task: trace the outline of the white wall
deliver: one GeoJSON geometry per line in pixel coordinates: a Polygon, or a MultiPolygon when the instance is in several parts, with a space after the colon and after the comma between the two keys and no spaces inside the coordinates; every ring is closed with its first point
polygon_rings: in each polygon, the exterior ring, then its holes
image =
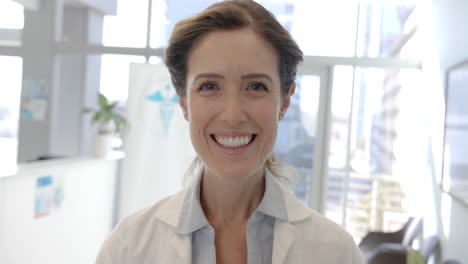
{"type": "Polygon", "coordinates": [[[58,87],[54,82],[55,55],[52,48],[53,47],[57,36],[57,32],[61,32],[61,22],[59,25],[55,20],[56,17],[60,17],[63,9],[60,1],[54,0],[41,0],[41,8],[37,11],[29,11],[25,10],[25,17],[22,41],[22,49],[23,67],[22,76],[23,80],[22,85],[22,103],[28,99],[25,96],[29,89],[35,90],[39,87],[44,87],[46,91],[44,96],[47,98],[47,106],[44,111],[46,113],[44,118],[40,120],[33,120],[20,118],[18,136],[18,161],[23,162],[36,159],[41,155],[51,155],[49,146],[52,139],[51,134],[51,117],[53,111],[58,111],[53,108],[54,101],[53,99],[57,91],[58,87]]]}
{"type": "Polygon", "coordinates": [[[0,178],[0,263],[17,264],[39,263],[58,264],[71,264],[94,263],[98,251],[103,241],[112,228],[114,202],[115,176],[117,161],[86,159],[79,160],[59,161],[44,161],[35,165],[31,165],[17,175],[4,178],[0,178]],[[43,217],[35,218],[35,209],[36,178],[47,175],[62,178],[64,187],[64,200],[61,209],[43,217]]]}
{"type": "Polygon", "coordinates": [[[444,88],[446,70],[453,65],[468,59],[468,0],[432,0],[432,8],[427,9],[427,32],[429,37],[422,48],[427,49],[427,57],[423,63],[423,69],[427,94],[423,97],[429,100],[427,111],[429,123],[431,129],[430,152],[428,167],[431,196],[431,200],[424,206],[428,208],[425,219],[430,232],[436,232],[442,240],[444,259],[457,259],[463,263],[468,263],[468,206],[463,205],[446,194],[441,192],[439,186],[439,180],[441,176],[443,133],[444,97],[444,88]],[[435,43],[435,47],[431,48],[431,42],[435,43]]]}
{"type": "MultiPolygon", "coordinates": [[[[99,91],[99,87],[101,60],[101,55],[65,54],[57,54],[55,77],[59,79],[57,88],[52,101],[54,105],[51,115],[50,137],[54,139],[50,141],[49,153],[60,155],[66,155],[72,157],[91,153],[91,146],[93,135],[97,134],[96,127],[91,122],[91,117],[82,115],[82,110],[84,107],[97,108],[97,95],[99,91]]],[[[102,43],[102,26],[103,16],[94,11],[86,7],[69,6],[65,6],[63,12],[63,39],[79,43],[102,43]]]]}
{"type": "MultiPolygon", "coordinates": [[[[42,0],[39,11],[25,11],[25,26],[23,30],[23,47],[22,51],[23,63],[23,97],[26,92],[27,83],[43,83],[47,90],[47,111],[46,118],[42,120],[29,120],[22,118],[19,125],[18,140],[18,161],[23,162],[35,159],[42,155],[52,155],[73,157],[90,153],[91,145],[91,137],[95,132],[95,127],[91,125],[89,116],[85,117],[80,113],[84,107],[96,108],[100,74],[100,55],[66,54],[57,54],[52,48],[56,40],[72,41],[78,43],[102,43],[102,35],[103,13],[90,8],[85,4],[72,1],[76,6],[63,6],[61,0],[42,0]]],[[[107,1],[93,1],[100,4],[116,4],[116,0],[107,1]]]]}

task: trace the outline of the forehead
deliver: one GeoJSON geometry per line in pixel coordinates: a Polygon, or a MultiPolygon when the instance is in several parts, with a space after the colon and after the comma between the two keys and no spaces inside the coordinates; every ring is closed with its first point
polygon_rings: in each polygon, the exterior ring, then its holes
{"type": "Polygon", "coordinates": [[[269,74],[273,77],[279,78],[278,63],[278,55],[273,46],[262,38],[249,27],[244,29],[230,30],[221,30],[208,33],[196,42],[193,46],[188,58],[188,73],[189,75],[212,71],[222,74],[242,74],[256,72],[260,72],[269,74]]]}

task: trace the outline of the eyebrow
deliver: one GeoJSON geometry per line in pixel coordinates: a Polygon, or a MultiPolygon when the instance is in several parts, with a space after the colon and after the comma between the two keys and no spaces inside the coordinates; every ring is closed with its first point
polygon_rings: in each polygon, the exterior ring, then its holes
{"type": "Polygon", "coordinates": [[[265,78],[269,80],[269,81],[273,83],[272,79],[269,75],[262,73],[252,73],[254,74],[249,74],[242,76],[242,79],[260,78],[265,78]]]}
{"type": "Polygon", "coordinates": [[[220,75],[221,74],[211,73],[204,73],[197,75],[194,80],[195,82],[197,79],[204,78],[219,78],[224,79],[224,76],[220,75]]]}
{"type": "MultiPolygon", "coordinates": [[[[260,78],[264,78],[267,79],[271,82],[273,82],[271,77],[269,75],[262,73],[253,73],[251,74],[244,75],[240,78],[245,79],[260,78]]],[[[194,80],[195,82],[197,79],[204,78],[217,78],[224,79],[224,76],[214,73],[204,73],[197,75],[194,80]]]]}

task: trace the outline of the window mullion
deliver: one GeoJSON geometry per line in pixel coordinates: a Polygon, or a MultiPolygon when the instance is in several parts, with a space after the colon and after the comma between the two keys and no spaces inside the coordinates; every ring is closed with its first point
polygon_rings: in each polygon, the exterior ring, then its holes
{"type": "Polygon", "coordinates": [[[145,58],[147,63],[149,63],[150,56],[149,52],[151,48],[150,49],[151,33],[152,27],[151,29],[152,13],[152,6],[153,2],[152,0],[148,0],[148,8],[147,27],[147,35],[145,53],[145,58]]]}
{"type": "Polygon", "coordinates": [[[14,46],[0,46],[0,55],[11,56],[19,56],[21,57],[23,53],[23,51],[22,47],[14,46]]]}

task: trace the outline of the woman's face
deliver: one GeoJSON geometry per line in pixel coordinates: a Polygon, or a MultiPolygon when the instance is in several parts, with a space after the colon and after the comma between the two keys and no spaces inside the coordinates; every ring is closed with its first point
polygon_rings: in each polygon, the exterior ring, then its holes
{"type": "MultiPolygon", "coordinates": [[[[281,96],[280,83],[278,68],[278,56],[274,48],[250,29],[219,31],[209,33],[196,42],[188,56],[187,95],[179,100],[184,113],[185,119],[189,121],[191,140],[196,151],[206,166],[207,172],[221,177],[242,177],[263,173],[263,166],[273,149],[276,138],[278,121],[285,112],[289,104],[290,96],[281,96]]],[[[293,86],[290,95],[295,91],[293,86]]]]}

